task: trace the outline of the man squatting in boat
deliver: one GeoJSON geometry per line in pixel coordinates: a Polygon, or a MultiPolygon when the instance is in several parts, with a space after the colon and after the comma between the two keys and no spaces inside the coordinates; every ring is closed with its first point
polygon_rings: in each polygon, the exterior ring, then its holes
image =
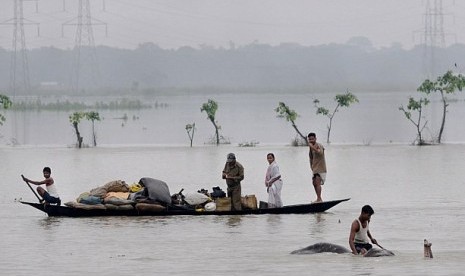
{"type": "Polygon", "coordinates": [[[58,194],[53,178],[51,176],[51,171],[50,167],[44,167],[43,171],[43,175],[45,179],[41,181],[34,181],[22,176],[24,181],[35,185],[38,185],[40,187],[37,187],[37,191],[40,195],[45,201],[46,204],[54,203],[58,205],[58,206],[61,205],[61,201],[58,194]],[[47,190],[43,189],[40,185],[42,185],[45,184],[47,190]]]}

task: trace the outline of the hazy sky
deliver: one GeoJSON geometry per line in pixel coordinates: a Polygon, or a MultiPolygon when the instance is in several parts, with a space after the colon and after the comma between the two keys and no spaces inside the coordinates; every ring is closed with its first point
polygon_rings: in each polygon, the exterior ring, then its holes
{"type": "MultiPolygon", "coordinates": [[[[105,35],[105,27],[100,25],[93,26],[95,44],[135,49],[140,43],[153,42],[163,48],[178,48],[182,46],[198,47],[201,45],[229,47],[231,41],[237,46],[255,42],[276,45],[283,43],[297,43],[303,45],[318,45],[332,43],[345,43],[350,38],[356,36],[364,36],[370,39],[375,47],[389,46],[395,42],[401,43],[405,49],[421,43],[425,27],[424,16],[428,1],[433,9],[435,0],[418,0],[90,0],[92,17],[108,24],[108,36],[105,35]]],[[[37,36],[37,25],[25,25],[27,49],[51,45],[61,48],[73,48],[76,26],[69,25],[61,26],[65,22],[76,23],[78,0],[24,0],[24,16],[28,22],[40,23],[40,36],[37,36]]],[[[442,0],[443,22],[446,44],[465,43],[465,1],[442,0]]],[[[13,26],[5,24],[13,17],[13,0],[0,0],[0,29],[0,48],[12,48],[13,26]]]]}

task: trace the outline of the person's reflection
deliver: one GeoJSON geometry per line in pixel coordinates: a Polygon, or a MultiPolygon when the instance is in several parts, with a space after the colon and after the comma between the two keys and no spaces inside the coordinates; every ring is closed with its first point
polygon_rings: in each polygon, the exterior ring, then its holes
{"type": "Polygon", "coordinates": [[[267,221],[271,226],[275,227],[279,225],[280,223],[281,225],[281,215],[276,215],[270,214],[269,216],[268,214],[267,221]]]}
{"type": "Polygon", "coordinates": [[[61,224],[62,219],[54,217],[48,217],[38,221],[39,225],[40,226],[46,230],[50,230],[55,228],[61,224]]]}
{"type": "Polygon", "coordinates": [[[322,213],[316,213],[314,216],[315,220],[317,224],[322,222],[326,220],[325,219],[322,213]]]}
{"type": "Polygon", "coordinates": [[[242,218],[242,216],[236,215],[234,216],[229,216],[227,221],[227,225],[231,227],[235,227],[240,226],[242,218]]]}
{"type": "Polygon", "coordinates": [[[282,222],[280,221],[282,220],[281,218],[282,216],[278,214],[272,214],[268,215],[266,220],[268,224],[268,227],[266,227],[268,233],[270,234],[274,234],[278,233],[282,230],[281,227],[282,222]]]}
{"type": "Polygon", "coordinates": [[[311,226],[310,231],[313,234],[319,233],[317,234],[323,233],[325,232],[326,222],[325,214],[321,213],[315,213],[314,215],[313,213],[313,218],[314,222],[309,225],[311,226]]]}

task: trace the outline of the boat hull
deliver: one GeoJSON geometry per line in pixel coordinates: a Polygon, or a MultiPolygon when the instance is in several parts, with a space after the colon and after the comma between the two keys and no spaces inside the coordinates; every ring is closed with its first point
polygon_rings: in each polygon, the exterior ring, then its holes
{"type": "Polygon", "coordinates": [[[65,206],[47,205],[36,203],[20,201],[22,204],[29,205],[45,213],[49,216],[54,217],[60,216],[67,217],[85,217],[108,216],[164,216],[187,215],[199,216],[208,215],[249,215],[272,214],[303,214],[324,212],[342,202],[347,201],[351,198],[344,199],[307,204],[290,205],[278,208],[254,209],[246,209],[238,211],[202,211],[188,210],[175,206],[168,206],[165,210],[156,212],[144,211],[140,211],[135,209],[129,210],[96,209],[85,209],[73,208],[65,206]]]}

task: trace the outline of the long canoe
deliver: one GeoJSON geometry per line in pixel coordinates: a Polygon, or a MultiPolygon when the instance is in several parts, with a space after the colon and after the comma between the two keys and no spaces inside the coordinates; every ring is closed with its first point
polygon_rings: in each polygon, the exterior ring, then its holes
{"type": "Polygon", "coordinates": [[[75,208],[65,206],[47,205],[36,203],[21,201],[20,202],[24,204],[29,205],[45,213],[51,217],[61,216],[66,217],[85,217],[108,216],[164,216],[187,215],[249,215],[272,214],[303,214],[324,212],[342,202],[347,201],[351,198],[307,204],[289,205],[278,208],[244,209],[240,211],[197,211],[190,209],[186,209],[175,205],[169,206],[164,210],[155,212],[146,211],[142,212],[136,209],[128,210],[100,209],[91,209],[91,210],[75,208]]]}

